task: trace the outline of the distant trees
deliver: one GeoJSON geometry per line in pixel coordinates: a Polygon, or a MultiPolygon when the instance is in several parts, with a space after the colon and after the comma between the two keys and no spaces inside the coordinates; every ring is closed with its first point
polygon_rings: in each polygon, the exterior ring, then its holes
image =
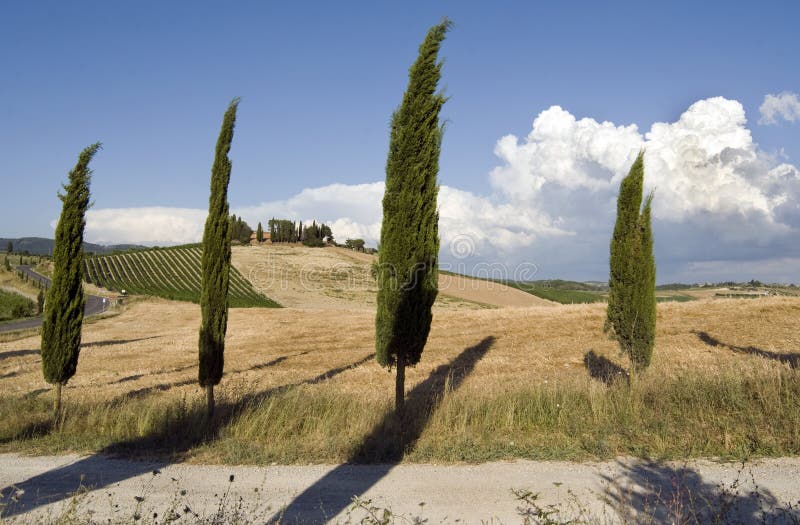
{"type": "Polygon", "coordinates": [[[13,252],[13,242],[8,240],[6,248],[6,253],[8,254],[12,254],[13,252]]]}
{"type": "Polygon", "coordinates": [[[43,313],[45,301],[45,295],[44,290],[40,287],[39,291],[37,295],[37,315],[41,315],[43,313]]]}
{"type": "Polygon", "coordinates": [[[307,226],[302,231],[302,241],[305,246],[314,247],[320,247],[324,246],[325,240],[332,241],[333,239],[331,228],[324,224],[317,225],[315,221],[313,221],[311,226],[307,226]]]}
{"type": "Polygon", "coordinates": [[[420,47],[418,57],[409,72],[409,82],[401,104],[392,116],[381,234],[381,247],[377,272],[378,288],[376,324],[376,357],[381,366],[396,366],[395,406],[398,417],[404,414],[405,386],[405,368],[418,363],[427,340],[432,320],[432,306],[437,295],[439,237],[438,233],[437,186],[438,163],[443,131],[438,116],[446,98],[436,91],[441,74],[441,63],[436,61],[440,46],[451,24],[445,19],[441,24],[432,27],[420,47]]]}
{"type": "Polygon", "coordinates": [[[53,256],[53,271],[52,284],[47,295],[41,331],[41,350],[43,377],[49,383],[55,385],[54,418],[56,423],[60,417],[62,388],[75,373],[79,357],[85,300],[82,284],[83,237],[85,225],[85,214],[90,204],[90,185],[91,171],[88,165],[101,146],[96,143],[82,150],[76,165],[69,174],[69,182],[64,187],[66,194],[58,194],[63,203],[60,218],[56,228],[53,256]]]}
{"type": "Polygon", "coordinates": [[[651,221],[652,193],[647,197],[642,208],[644,168],[643,152],[642,151],[621,183],[617,206],[617,217],[610,248],[610,265],[609,294],[605,329],[619,342],[622,352],[629,356],[632,372],[642,371],[649,366],[655,339],[656,311],[655,284],[655,267],[651,221]]]}
{"type": "Polygon", "coordinates": [[[270,238],[272,243],[284,243],[282,242],[293,243],[300,241],[296,223],[292,221],[284,219],[277,219],[273,218],[268,221],[268,227],[270,231],[270,238]]]}
{"type": "Polygon", "coordinates": [[[201,262],[201,324],[199,332],[199,366],[198,375],[199,383],[206,391],[208,416],[213,416],[215,406],[214,397],[214,388],[221,380],[224,364],[224,350],[228,313],[228,295],[231,249],[231,230],[236,221],[229,218],[229,207],[227,196],[231,170],[231,162],[228,156],[234,133],[236,115],[239,99],[234,97],[225,113],[221,129],[216,146],[216,153],[212,169],[209,205],[209,213],[206,220],[203,239],[203,252],[201,262]]]}
{"type": "Polygon", "coordinates": [[[264,233],[263,228],[261,222],[258,222],[256,233],[256,238],[257,242],[261,243],[264,239],[263,234],[264,233]]]}
{"type": "Polygon", "coordinates": [[[231,223],[230,227],[231,233],[231,239],[243,244],[249,244],[252,236],[253,230],[241,217],[237,217],[234,213],[230,219],[231,223]]]}
{"type": "Polygon", "coordinates": [[[345,244],[346,247],[359,252],[364,252],[365,241],[362,239],[346,239],[345,244]]]}
{"type": "Polygon", "coordinates": [[[327,242],[333,242],[333,234],[331,228],[327,225],[323,223],[317,224],[314,220],[311,225],[303,226],[302,222],[298,223],[290,220],[271,218],[268,223],[270,238],[273,243],[293,243],[302,242],[304,245],[312,247],[323,247],[327,238],[327,242]]]}

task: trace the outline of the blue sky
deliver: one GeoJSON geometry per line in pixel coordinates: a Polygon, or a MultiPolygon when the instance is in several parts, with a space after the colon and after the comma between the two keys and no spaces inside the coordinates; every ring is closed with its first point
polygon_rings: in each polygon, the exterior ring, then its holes
{"type": "Polygon", "coordinates": [[[339,236],[376,237],[390,115],[405,90],[408,68],[428,27],[447,15],[455,24],[443,47],[443,90],[451,97],[442,114],[448,121],[439,174],[443,192],[443,260],[456,264],[533,262],[540,277],[604,278],[615,191],[631,151],[641,146],[672,151],[687,133],[700,136],[702,154],[717,159],[720,139],[728,150],[750,155],[749,161],[691,173],[664,165],[655,169],[652,184],[663,204],[655,223],[659,281],[752,278],[800,281],[800,253],[792,247],[799,226],[796,183],[800,154],[800,121],[793,118],[793,94],[800,92],[798,21],[800,3],[765,2],[748,6],[725,2],[419,2],[239,2],[235,6],[204,2],[18,2],[6,6],[0,22],[0,146],[2,187],[8,189],[0,213],[0,236],[51,236],[60,205],[55,194],[82,147],[99,139],[105,145],[93,164],[94,213],[86,237],[101,242],[181,242],[195,237],[207,199],[213,147],[225,107],[232,96],[242,97],[232,156],[231,206],[252,222],[275,214],[339,222],[339,236]],[[577,121],[568,139],[545,134],[527,138],[535,119],[541,123],[577,121]],[[700,193],[734,195],[725,206],[711,199],[684,207],[682,176],[700,193]],[[604,183],[571,181],[569,174],[547,172],[559,160],[553,151],[562,151],[572,168],[604,183]],[[656,123],[675,124],[685,115],[698,117],[651,144],[646,137],[656,123]],[[758,111],[769,95],[783,95],[769,124],[758,111]],[[495,152],[501,138],[511,134],[518,139],[505,158],[495,152]],[[453,257],[454,244],[467,238],[469,257],[453,257]],[[782,165],[780,186],[761,180],[782,165]],[[603,135],[591,123],[613,122],[614,129],[603,135]],[[640,140],[621,129],[636,124],[640,140]],[[501,223],[522,215],[525,221],[501,227],[501,223]],[[514,187],[534,186],[522,198],[514,187]],[[706,141],[706,123],[717,126],[706,141]],[[750,135],[723,131],[729,125],[750,135]],[[597,137],[586,152],[586,136],[597,137]],[[347,199],[360,201],[352,211],[347,199]],[[130,216],[141,218],[138,230],[130,216]]]}

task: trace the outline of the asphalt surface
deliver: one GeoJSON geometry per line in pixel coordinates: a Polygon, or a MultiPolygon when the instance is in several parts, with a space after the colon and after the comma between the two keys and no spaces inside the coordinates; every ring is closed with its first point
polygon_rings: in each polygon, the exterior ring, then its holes
{"type": "MultiPolygon", "coordinates": [[[[36,328],[40,326],[42,322],[42,317],[37,317],[14,321],[0,324],[0,332],[5,332],[36,328]]],[[[103,312],[105,308],[102,297],[90,295],[86,295],[86,300],[84,314],[86,316],[96,315],[103,312]]],[[[33,271],[29,265],[18,265],[15,269],[20,271],[29,276],[32,281],[43,283],[48,288],[51,284],[51,280],[33,271]]]]}
{"type": "Polygon", "coordinates": [[[57,518],[73,511],[76,518],[91,517],[91,522],[132,523],[137,515],[153,522],[202,523],[358,523],[369,513],[382,518],[385,509],[396,515],[389,523],[417,523],[414,518],[427,519],[429,523],[523,523],[526,512],[551,509],[560,512],[560,519],[571,517],[593,523],[789,523],[800,518],[800,485],[800,458],[773,458],[741,464],[698,461],[660,463],[630,459],[593,463],[515,461],[467,465],[410,465],[210,466],[122,460],[99,456],[67,456],[35,457],[0,453],[0,521],[27,523],[47,518],[59,522],[57,518]],[[80,496],[73,496],[80,486],[87,492],[80,496]],[[529,493],[527,502],[518,498],[529,493]]]}

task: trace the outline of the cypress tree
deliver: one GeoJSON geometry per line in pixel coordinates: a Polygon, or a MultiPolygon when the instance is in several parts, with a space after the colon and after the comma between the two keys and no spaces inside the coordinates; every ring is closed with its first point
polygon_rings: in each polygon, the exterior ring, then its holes
{"type": "Polygon", "coordinates": [[[53,272],[52,283],[47,295],[41,331],[41,352],[43,376],[48,383],[55,385],[54,418],[57,423],[61,410],[61,389],[76,372],[80,349],[81,333],[85,300],[82,284],[83,240],[85,224],[85,214],[90,204],[90,187],[91,171],[88,165],[100,147],[100,143],[96,143],[82,150],[75,166],[68,176],[70,182],[63,186],[66,194],[58,194],[63,203],[60,218],[56,228],[53,252],[53,272]]]}
{"type": "Polygon", "coordinates": [[[419,55],[409,72],[409,82],[401,104],[392,116],[384,198],[379,263],[377,271],[378,287],[376,325],[376,357],[381,366],[396,367],[395,405],[397,416],[403,416],[405,391],[405,368],[419,363],[430,329],[433,304],[437,295],[439,238],[438,234],[437,183],[438,165],[443,129],[439,122],[439,112],[447,98],[436,92],[441,73],[441,62],[437,62],[438,51],[451,24],[446,18],[442,23],[432,27],[419,48],[419,55]]]}
{"type": "Polygon", "coordinates": [[[263,230],[261,222],[259,222],[257,228],[256,235],[256,239],[258,243],[264,242],[263,241],[263,230]]]}
{"type": "Polygon", "coordinates": [[[629,356],[632,372],[642,371],[649,366],[655,339],[656,310],[655,287],[655,267],[651,221],[652,194],[648,196],[642,209],[642,199],[644,172],[644,153],[640,152],[629,173],[622,181],[618,198],[617,218],[610,246],[610,264],[609,295],[605,328],[619,343],[622,352],[629,356]]]}
{"type": "Polygon", "coordinates": [[[216,146],[216,153],[212,169],[209,204],[209,212],[205,225],[203,240],[203,253],[201,263],[201,324],[199,332],[199,384],[206,389],[208,415],[213,417],[214,407],[214,386],[220,382],[222,376],[224,363],[224,345],[227,326],[229,274],[231,254],[231,222],[228,215],[229,209],[227,194],[231,171],[231,164],[228,155],[232,142],[239,99],[234,97],[225,113],[221,129],[216,146]]]}

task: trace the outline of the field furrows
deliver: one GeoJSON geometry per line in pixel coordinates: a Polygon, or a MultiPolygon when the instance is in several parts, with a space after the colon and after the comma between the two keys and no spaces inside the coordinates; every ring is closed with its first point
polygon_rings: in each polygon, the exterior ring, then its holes
{"type": "MultiPolygon", "coordinates": [[[[155,296],[176,300],[199,302],[201,285],[200,281],[202,249],[195,247],[177,247],[173,248],[145,250],[112,255],[87,258],[84,262],[84,273],[88,281],[111,290],[120,291],[124,289],[130,293],[155,296]]],[[[252,286],[236,269],[231,267],[229,279],[229,304],[233,307],[264,306],[278,306],[274,302],[258,293],[252,286]]]]}

